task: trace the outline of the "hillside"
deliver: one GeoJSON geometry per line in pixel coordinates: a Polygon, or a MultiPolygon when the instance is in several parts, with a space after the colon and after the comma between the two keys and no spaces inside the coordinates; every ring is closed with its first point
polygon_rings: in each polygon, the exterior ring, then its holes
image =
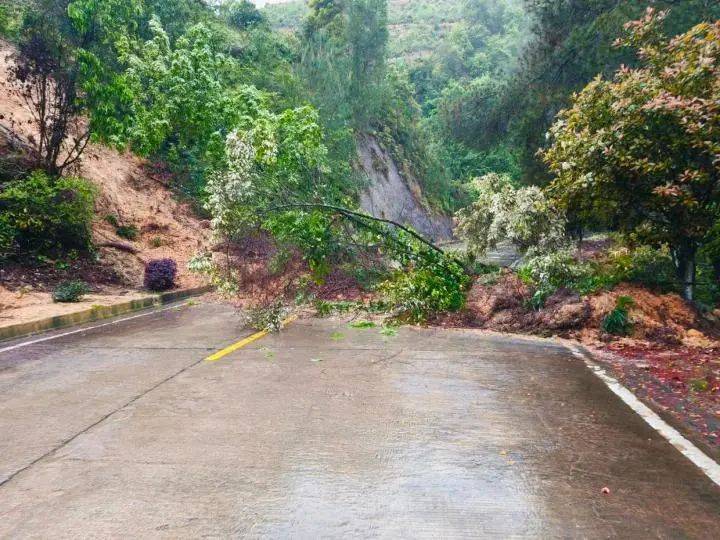
{"type": "MultiPolygon", "coordinates": [[[[427,55],[443,42],[461,19],[462,0],[388,0],[388,26],[390,33],[389,53],[392,59],[411,59],[427,55]]],[[[285,1],[281,0],[267,5],[262,10],[275,28],[287,31],[297,29],[308,12],[305,0],[295,0],[285,1]]]]}
{"type": "MultiPolygon", "coordinates": [[[[0,304],[4,310],[35,303],[46,303],[49,299],[48,287],[69,272],[75,277],[83,277],[92,283],[96,292],[115,294],[142,287],[144,263],[152,259],[171,257],[177,261],[179,274],[178,285],[182,287],[194,287],[204,282],[187,270],[187,263],[203,246],[207,246],[211,238],[209,224],[196,216],[189,204],[180,202],[166,184],[163,174],[153,171],[147,162],[129,154],[124,154],[101,145],[93,144],[87,149],[85,157],[76,173],[91,181],[98,188],[93,225],[93,242],[97,248],[97,266],[72,268],[62,272],[5,268],[0,283],[0,304]],[[137,228],[138,234],[134,241],[119,237],[112,221],[137,228]]],[[[10,93],[7,82],[8,57],[13,51],[9,45],[0,42],[0,86],[4,96],[0,103],[0,116],[3,125],[22,139],[31,136],[29,112],[18,98],[10,93]]]]}

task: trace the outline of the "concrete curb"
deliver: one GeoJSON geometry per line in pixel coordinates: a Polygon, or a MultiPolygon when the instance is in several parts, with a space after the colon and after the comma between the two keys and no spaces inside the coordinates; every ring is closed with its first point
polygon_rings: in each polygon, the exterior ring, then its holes
{"type": "Polygon", "coordinates": [[[9,326],[0,328],[0,341],[23,337],[48,331],[97,321],[182,300],[194,296],[204,294],[213,290],[212,286],[200,287],[156,294],[126,302],[105,306],[94,306],[85,310],[34,321],[9,326]]]}

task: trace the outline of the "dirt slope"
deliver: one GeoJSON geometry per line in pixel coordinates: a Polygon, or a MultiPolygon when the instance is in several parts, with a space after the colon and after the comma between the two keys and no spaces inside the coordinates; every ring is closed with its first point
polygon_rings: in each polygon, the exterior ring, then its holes
{"type": "MultiPolygon", "coordinates": [[[[186,267],[189,259],[212,239],[209,224],[196,216],[189,205],[179,202],[165,184],[161,175],[153,175],[147,162],[130,154],[120,152],[97,144],[89,145],[82,163],[74,173],[91,181],[98,187],[93,235],[95,244],[118,243],[128,244],[138,252],[133,254],[110,247],[99,247],[100,266],[110,275],[114,275],[118,286],[128,288],[139,288],[142,284],[144,263],[153,258],[172,257],[177,261],[180,274],[179,285],[185,288],[202,284],[197,276],[190,274],[186,267]],[[113,226],[105,219],[109,215],[115,216],[123,225],[134,225],[141,232],[133,242],[118,237],[113,226]]],[[[18,97],[13,95],[7,81],[7,71],[11,61],[12,47],[0,41],[0,123],[26,139],[33,131],[30,114],[18,97]]],[[[0,286],[0,294],[6,307],[14,296],[0,286]]]]}

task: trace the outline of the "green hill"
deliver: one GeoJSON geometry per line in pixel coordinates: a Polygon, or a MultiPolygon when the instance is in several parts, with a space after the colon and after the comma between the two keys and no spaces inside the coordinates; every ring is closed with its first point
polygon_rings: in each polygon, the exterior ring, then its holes
{"type": "MultiPolygon", "coordinates": [[[[443,41],[461,18],[463,0],[388,0],[388,21],[391,38],[390,43],[390,58],[412,59],[427,55],[443,41]]],[[[262,9],[274,28],[289,31],[297,29],[308,12],[308,7],[304,0],[283,3],[269,4],[262,9]]]]}

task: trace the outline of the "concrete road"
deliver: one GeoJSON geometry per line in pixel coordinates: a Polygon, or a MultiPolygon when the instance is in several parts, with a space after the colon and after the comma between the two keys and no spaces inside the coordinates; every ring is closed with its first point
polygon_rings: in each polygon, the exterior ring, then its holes
{"type": "Polygon", "coordinates": [[[0,353],[0,538],[515,538],[717,538],[720,525],[720,489],[613,395],[582,363],[561,346],[464,331],[401,329],[396,336],[384,336],[376,329],[353,329],[340,320],[297,321],[281,335],[265,338],[212,364],[202,359],[245,335],[232,308],[208,304],[168,311],[0,353]]]}

